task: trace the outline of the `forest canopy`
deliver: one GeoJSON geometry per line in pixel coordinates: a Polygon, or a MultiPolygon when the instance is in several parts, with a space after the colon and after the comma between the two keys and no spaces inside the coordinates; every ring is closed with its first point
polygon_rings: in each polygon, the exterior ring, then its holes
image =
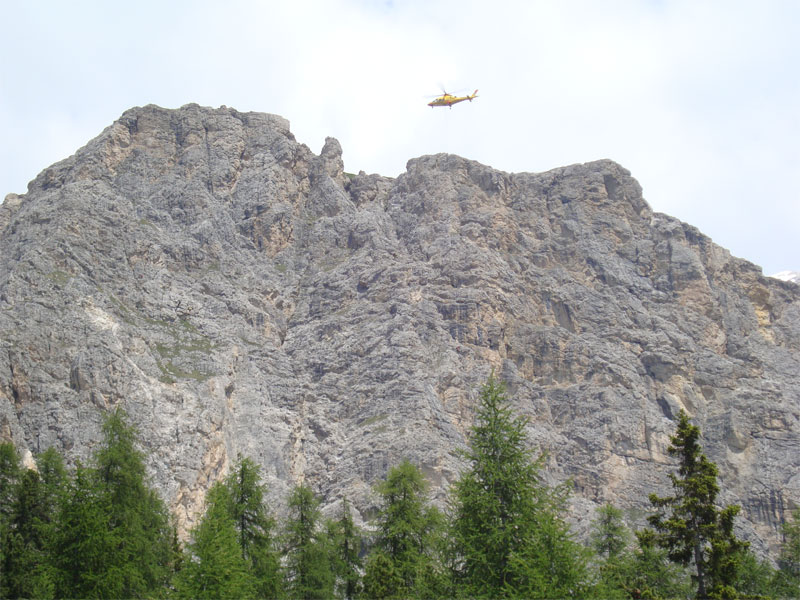
{"type": "Polygon", "coordinates": [[[254,460],[239,455],[226,477],[216,482],[207,493],[204,511],[182,545],[165,504],[149,481],[137,432],[122,409],[109,412],[103,426],[103,439],[87,464],[68,469],[62,456],[51,448],[36,457],[36,469],[25,469],[13,444],[0,444],[0,598],[435,598],[784,598],[800,596],[800,510],[785,524],[785,540],[777,567],[757,559],[733,531],[739,506],[719,507],[717,469],[700,448],[701,433],[686,413],[679,414],[669,450],[676,461],[671,496],[652,496],[648,527],[631,531],[622,509],[606,504],[591,516],[591,535],[579,542],[565,518],[571,485],[546,486],[543,455],[531,451],[525,435],[526,420],[515,416],[503,384],[492,375],[481,389],[464,453],[466,468],[451,489],[445,510],[432,504],[421,468],[406,459],[392,467],[375,489],[379,510],[367,530],[356,527],[348,499],[340,499],[338,513],[326,518],[320,510],[321,499],[309,485],[295,485],[288,500],[288,515],[281,523],[266,504],[267,490],[254,460]]]}

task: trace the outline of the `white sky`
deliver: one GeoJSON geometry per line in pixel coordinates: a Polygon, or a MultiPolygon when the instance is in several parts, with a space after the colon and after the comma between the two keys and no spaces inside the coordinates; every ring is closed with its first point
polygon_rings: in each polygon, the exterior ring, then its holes
{"type": "Polygon", "coordinates": [[[800,269],[800,129],[800,2],[793,0],[515,0],[313,0],[71,1],[0,0],[0,199],[8,192],[22,193],[40,171],[77,150],[131,107],[152,103],[172,108],[191,103],[273,113],[289,118],[294,135],[318,154],[328,134],[341,141],[346,171],[399,175],[410,157],[449,151],[507,172],[538,171],[608,157],[628,168],[641,184],[650,206],[696,226],[734,254],[763,266],[765,274],[800,269]],[[479,99],[446,110],[425,105],[442,88],[455,93],[479,89],[479,99]]]}

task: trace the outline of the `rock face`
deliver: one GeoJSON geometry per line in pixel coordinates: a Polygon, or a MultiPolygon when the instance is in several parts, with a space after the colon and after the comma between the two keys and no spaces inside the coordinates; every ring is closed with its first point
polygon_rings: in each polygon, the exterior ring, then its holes
{"type": "Polygon", "coordinates": [[[673,461],[665,454],[679,409],[686,409],[704,433],[704,449],[720,468],[723,502],[743,504],[742,531],[762,552],[777,545],[781,520],[800,500],[800,285],[764,277],[758,267],[732,256],[694,228],[650,209],[628,171],[607,160],[535,174],[507,174],[450,154],[410,160],[399,178],[344,174],[339,142],[329,137],[319,156],[294,140],[287,121],[277,116],[188,106],[173,111],[151,106],[130,110],[75,155],[41,172],[23,196],[9,195],[0,209],[0,435],[35,454],[53,445],[73,458],[86,456],[98,439],[103,411],[122,404],[142,432],[154,480],[186,528],[201,508],[204,492],[241,452],[260,463],[277,507],[292,484],[305,480],[332,506],[345,493],[366,516],[375,502],[370,486],[405,456],[423,467],[440,501],[462,466],[456,450],[464,444],[479,386],[492,369],[507,383],[516,410],[529,418],[530,444],[548,452],[548,478],[574,481],[574,520],[579,530],[588,526],[594,504],[609,500],[641,517],[649,491],[666,492],[673,461]]]}

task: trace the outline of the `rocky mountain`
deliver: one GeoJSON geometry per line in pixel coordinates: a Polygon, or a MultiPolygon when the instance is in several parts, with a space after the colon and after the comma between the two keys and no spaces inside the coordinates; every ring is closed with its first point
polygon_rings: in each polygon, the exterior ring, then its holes
{"type": "Polygon", "coordinates": [[[492,370],[507,383],[516,411],[528,417],[531,446],[547,451],[547,475],[553,482],[573,479],[575,526],[585,530],[598,503],[610,500],[641,519],[649,491],[667,493],[673,463],[666,453],[678,410],[686,409],[704,432],[704,449],[719,466],[724,502],[742,503],[741,530],[763,551],[779,543],[779,525],[800,499],[800,285],[762,276],[759,267],[731,255],[693,227],[650,209],[630,172],[606,160],[539,173],[508,174],[451,154],[415,158],[399,178],[344,173],[340,143],[329,137],[318,156],[296,141],[283,117],[189,105],[175,111],[149,106],[130,110],[75,155],[42,171],[22,196],[10,194],[0,208],[0,436],[35,454],[53,445],[72,458],[86,457],[97,440],[103,412],[122,404],[142,432],[153,477],[184,528],[192,523],[210,483],[223,475],[239,452],[261,463],[276,508],[296,481],[309,482],[331,508],[345,493],[365,519],[376,504],[370,486],[405,456],[422,466],[439,501],[456,476],[478,388],[492,370]]]}

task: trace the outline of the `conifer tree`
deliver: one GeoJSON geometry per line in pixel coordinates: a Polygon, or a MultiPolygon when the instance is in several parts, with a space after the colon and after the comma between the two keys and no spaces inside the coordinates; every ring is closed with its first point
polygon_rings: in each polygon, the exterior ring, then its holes
{"type": "Polygon", "coordinates": [[[783,524],[784,543],[782,544],[779,561],[781,570],[784,571],[796,580],[800,582],[800,508],[795,508],[791,515],[791,520],[787,521],[783,524]]]}
{"type": "Polygon", "coordinates": [[[446,578],[439,553],[441,546],[440,539],[444,534],[444,518],[438,510],[427,505],[426,496],[427,485],[419,469],[408,461],[408,459],[389,470],[385,481],[376,487],[382,501],[377,519],[378,533],[374,558],[368,561],[364,580],[365,594],[375,594],[382,586],[382,580],[391,580],[397,583],[392,591],[392,596],[422,598],[440,596],[445,592],[446,578]]]}
{"type": "Polygon", "coordinates": [[[328,540],[320,528],[319,501],[308,486],[300,485],[294,488],[289,501],[289,518],[287,523],[286,542],[287,591],[290,599],[323,599],[332,598],[334,591],[335,579],[328,540]]]}
{"type": "Polygon", "coordinates": [[[175,597],[181,599],[250,598],[255,597],[255,581],[248,571],[248,564],[242,553],[235,522],[231,516],[229,508],[230,498],[224,484],[217,482],[209,490],[206,497],[206,510],[201,520],[191,532],[191,540],[187,548],[187,557],[174,579],[175,597]]]}
{"type": "Polygon", "coordinates": [[[596,554],[598,577],[589,595],[598,598],[611,599],[646,598],[652,599],[665,598],[686,598],[692,593],[688,573],[683,567],[670,562],[664,550],[655,545],[653,532],[648,530],[637,532],[635,537],[638,544],[631,546],[632,535],[622,520],[622,511],[609,503],[597,509],[598,518],[594,521],[589,540],[596,554]]]}
{"type": "Polygon", "coordinates": [[[264,498],[265,490],[260,481],[259,468],[251,459],[240,456],[225,481],[227,492],[229,514],[234,521],[242,556],[248,565],[256,587],[256,595],[270,599],[278,596],[281,588],[280,561],[274,542],[275,520],[269,515],[264,498]]]}
{"type": "Polygon", "coordinates": [[[9,518],[10,510],[14,495],[14,488],[21,471],[20,458],[13,444],[9,442],[0,443],[0,520],[9,518]]]}
{"type": "Polygon", "coordinates": [[[402,576],[395,566],[395,562],[391,559],[385,551],[379,548],[374,548],[368,555],[365,568],[365,574],[363,580],[363,587],[364,597],[373,600],[380,600],[409,597],[411,595],[403,593],[406,588],[402,576]]]}
{"type": "Polygon", "coordinates": [[[118,409],[108,415],[103,425],[103,441],[93,456],[93,468],[78,467],[74,480],[65,493],[55,529],[57,595],[68,597],[139,597],[160,592],[168,581],[172,534],[165,505],[147,483],[143,455],[136,447],[136,430],[128,422],[125,412],[118,409]]]}
{"type": "Polygon", "coordinates": [[[361,579],[360,574],[362,567],[360,553],[362,542],[361,534],[353,520],[349,503],[345,497],[342,502],[342,507],[339,519],[333,522],[329,536],[333,550],[334,564],[334,569],[337,578],[336,589],[340,597],[346,600],[352,600],[359,595],[361,588],[361,579]]]}
{"type": "Polygon", "coordinates": [[[69,475],[65,466],[63,456],[51,447],[39,455],[36,460],[38,471],[43,487],[43,492],[45,496],[45,502],[52,516],[57,511],[62,496],[69,479],[69,475]]]}
{"type": "Polygon", "coordinates": [[[599,571],[599,579],[594,594],[607,598],[628,597],[631,558],[628,552],[628,547],[631,537],[630,532],[622,520],[622,511],[610,504],[605,504],[597,509],[597,516],[590,534],[590,543],[597,556],[599,571]]]}
{"type": "Polygon", "coordinates": [[[657,544],[667,550],[670,560],[685,565],[693,564],[697,598],[735,594],[734,586],[742,553],[749,545],[737,539],[733,531],[733,523],[740,506],[734,505],[721,509],[715,504],[719,490],[716,465],[707,459],[699,443],[700,429],[691,424],[687,414],[681,410],[675,434],[670,439],[669,454],[679,459],[678,474],[669,473],[675,496],[660,497],[655,494],[650,494],[650,500],[658,512],[647,519],[656,532],[654,539],[657,544]]]}
{"type": "Polygon", "coordinates": [[[779,571],[771,566],[769,559],[758,559],[751,550],[746,550],[740,553],[738,573],[738,577],[733,586],[740,598],[747,599],[788,598],[800,598],[800,590],[783,589],[780,584],[779,571]]]}
{"type": "Polygon", "coordinates": [[[453,546],[456,552],[457,581],[468,597],[555,597],[579,593],[586,580],[585,551],[574,540],[562,516],[568,492],[567,487],[549,488],[540,479],[543,457],[534,460],[526,445],[523,418],[513,418],[503,386],[492,374],[481,390],[475,422],[469,437],[469,448],[464,454],[470,466],[455,485],[453,505],[453,546]]]}
{"type": "Polygon", "coordinates": [[[127,413],[118,408],[108,416],[103,425],[104,438],[95,459],[100,484],[109,495],[113,510],[111,526],[118,531],[120,540],[116,553],[118,558],[120,574],[127,579],[124,585],[124,596],[129,597],[146,594],[159,589],[170,579],[167,567],[170,558],[172,538],[168,513],[164,504],[154,490],[148,486],[143,454],[137,449],[137,431],[128,421],[127,413]]]}
{"type": "Polygon", "coordinates": [[[9,442],[2,442],[0,446],[0,598],[8,598],[10,593],[9,568],[6,562],[12,559],[9,551],[10,539],[10,522],[12,514],[12,507],[16,486],[20,472],[20,458],[13,444],[9,442]]]}
{"type": "Polygon", "coordinates": [[[800,508],[795,508],[791,515],[791,519],[786,521],[783,525],[784,540],[780,552],[777,571],[774,575],[773,587],[775,595],[779,597],[793,598],[800,597],[800,508]]]}
{"type": "Polygon", "coordinates": [[[120,572],[116,551],[123,541],[120,531],[112,526],[113,505],[108,491],[99,484],[96,472],[79,464],[65,491],[58,515],[55,529],[52,556],[55,568],[55,596],[62,598],[103,598],[126,597],[124,590],[124,577],[120,572]]]}
{"type": "Polygon", "coordinates": [[[53,484],[51,473],[44,471],[49,480],[46,484],[37,471],[25,469],[19,478],[13,500],[9,525],[9,535],[6,541],[6,559],[2,565],[4,576],[8,584],[6,597],[39,598],[52,598],[55,594],[53,569],[50,562],[50,554],[53,537],[53,528],[52,517],[55,511],[57,490],[53,490],[48,484],[53,484]]]}
{"type": "Polygon", "coordinates": [[[623,511],[608,503],[597,509],[597,519],[593,524],[593,528],[590,538],[593,546],[598,555],[607,560],[612,560],[620,557],[627,548],[630,541],[630,533],[622,519],[623,511]]]}
{"type": "Polygon", "coordinates": [[[692,582],[688,571],[685,566],[670,561],[666,550],[657,545],[654,532],[649,529],[636,530],[637,547],[634,553],[627,589],[642,598],[688,598],[692,592],[692,582]]]}

